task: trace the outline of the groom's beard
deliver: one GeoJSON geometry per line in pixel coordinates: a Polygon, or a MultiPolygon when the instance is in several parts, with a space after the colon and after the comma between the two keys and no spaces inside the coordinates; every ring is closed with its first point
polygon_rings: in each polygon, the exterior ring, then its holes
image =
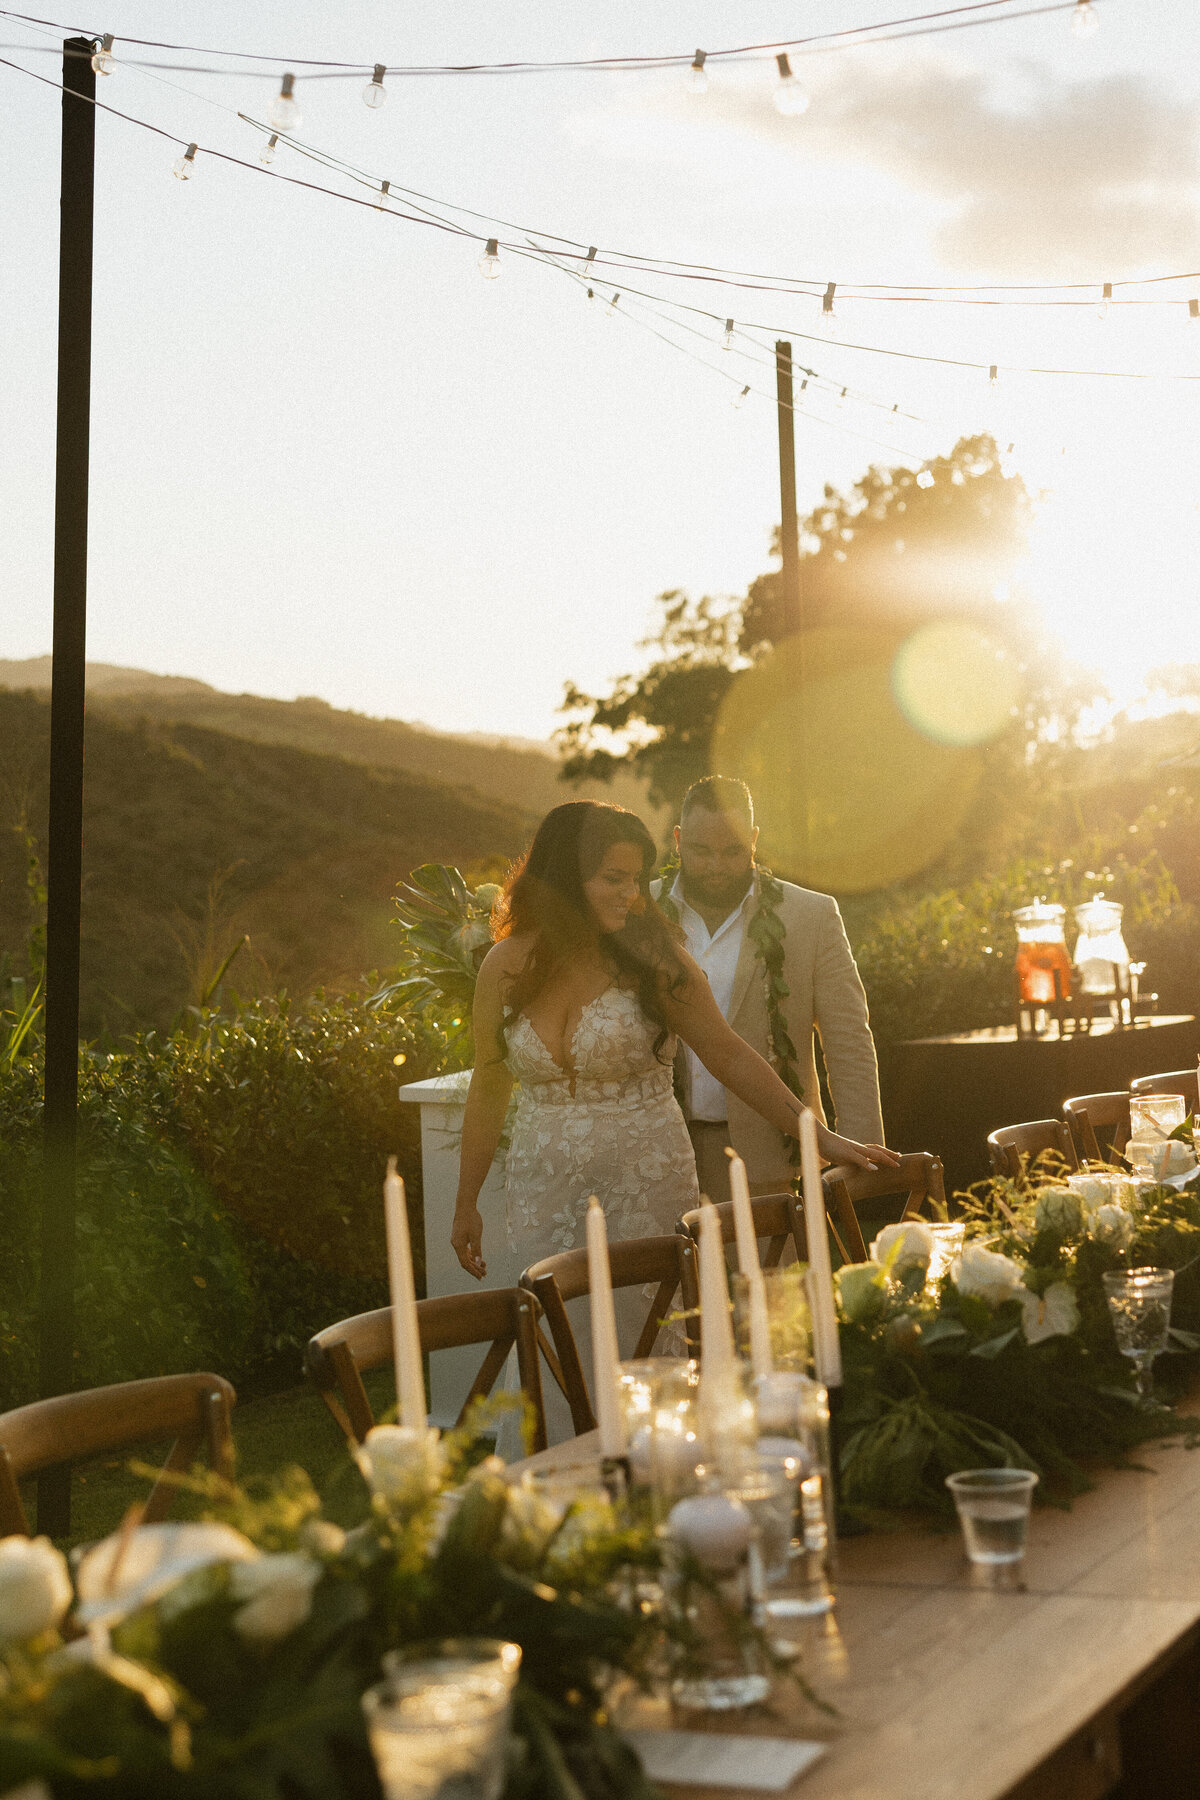
{"type": "Polygon", "coordinates": [[[682,885],[685,899],[694,904],[698,901],[705,907],[724,907],[731,912],[743,900],[751,881],[754,866],[749,863],[734,875],[706,876],[690,876],[684,869],[682,885]]]}

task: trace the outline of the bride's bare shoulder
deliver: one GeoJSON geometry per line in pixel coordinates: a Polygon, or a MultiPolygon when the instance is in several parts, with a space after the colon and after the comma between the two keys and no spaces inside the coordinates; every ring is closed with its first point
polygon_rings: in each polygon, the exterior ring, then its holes
{"type": "Polygon", "coordinates": [[[489,951],[481,964],[479,973],[481,978],[486,974],[492,981],[510,980],[516,977],[524,967],[533,945],[533,938],[527,935],[519,936],[513,935],[500,940],[489,951]]]}

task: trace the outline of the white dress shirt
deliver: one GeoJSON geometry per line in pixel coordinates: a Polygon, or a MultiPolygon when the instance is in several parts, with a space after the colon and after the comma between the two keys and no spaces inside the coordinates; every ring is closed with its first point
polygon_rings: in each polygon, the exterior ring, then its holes
{"type": "MultiPolygon", "coordinates": [[[[728,1019],[736,970],[754,895],[753,878],[741,902],[711,934],[704,918],[684,899],[681,871],[676,877],[669,896],[678,908],[679,920],[689,952],[705,973],[720,1011],[728,1019]]],[[[690,1117],[695,1120],[719,1122],[727,1119],[726,1091],[689,1047],[685,1045],[690,1087],[690,1117]]]]}

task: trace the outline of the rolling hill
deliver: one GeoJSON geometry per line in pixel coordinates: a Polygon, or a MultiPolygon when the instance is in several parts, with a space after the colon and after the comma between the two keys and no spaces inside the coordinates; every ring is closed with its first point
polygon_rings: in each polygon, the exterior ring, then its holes
{"type": "MultiPolygon", "coordinates": [[[[206,724],[155,717],[143,691],[128,715],[101,700],[89,707],[86,747],[81,1028],[86,1036],[169,1022],[245,932],[251,937],[230,975],[241,991],[347,984],[393,958],[390,896],[398,880],[420,861],[443,860],[490,875],[522,847],[535,814],[519,792],[505,798],[392,766],[206,724]]],[[[49,709],[45,694],[0,690],[0,967],[21,968],[31,919],[23,820],[45,862],[49,709]]]]}

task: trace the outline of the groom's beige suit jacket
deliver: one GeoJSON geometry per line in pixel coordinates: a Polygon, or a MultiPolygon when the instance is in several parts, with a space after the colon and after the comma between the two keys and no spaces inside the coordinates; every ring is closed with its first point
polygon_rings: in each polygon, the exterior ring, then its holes
{"type": "MultiPolygon", "coordinates": [[[[785,931],[783,977],[789,991],[781,1007],[796,1053],[803,1098],[824,1119],[815,1065],[814,1030],[819,1034],[838,1131],[862,1142],[884,1143],[877,1063],[865,996],[836,901],[829,896],[785,882],[777,913],[785,931]]],[[[732,1094],[728,1093],[729,1140],[746,1163],[749,1180],[758,1190],[787,1185],[794,1172],[782,1134],[732,1094]]],[[[770,1061],[767,1010],[762,968],[747,930],[740,949],[728,1018],[733,1030],[770,1061]]],[[[686,1059],[680,1054],[677,1065],[683,1079],[683,1110],[689,1114],[686,1059]]],[[[655,882],[651,889],[657,899],[662,883],[655,882]]]]}

